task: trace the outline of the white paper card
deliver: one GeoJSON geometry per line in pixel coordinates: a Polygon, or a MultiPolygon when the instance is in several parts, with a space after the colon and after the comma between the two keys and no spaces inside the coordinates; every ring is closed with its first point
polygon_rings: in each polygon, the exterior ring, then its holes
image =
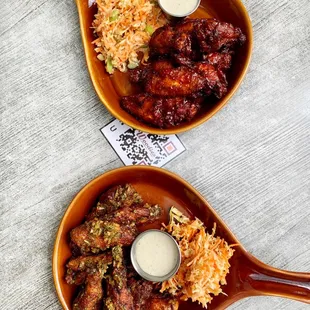
{"type": "Polygon", "coordinates": [[[161,167],[185,151],[185,147],[176,135],[165,135],[165,136],[146,133],[140,131],[132,128],[120,122],[120,121],[116,119],[101,129],[102,133],[116,152],[125,165],[150,165],[158,167],[161,167]]]}

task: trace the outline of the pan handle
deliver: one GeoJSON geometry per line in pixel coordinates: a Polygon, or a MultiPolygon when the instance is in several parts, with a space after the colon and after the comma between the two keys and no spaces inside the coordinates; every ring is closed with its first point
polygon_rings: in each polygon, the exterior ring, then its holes
{"type": "Polygon", "coordinates": [[[243,287],[246,292],[246,295],[250,296],[267,295],[288,298],[303,302],[310,304],[310,273],[293,272],[277,269],[265,264],[248,253],[248,260],[247,267],[243,266],[240,276],[243,283],[243,287]]]}

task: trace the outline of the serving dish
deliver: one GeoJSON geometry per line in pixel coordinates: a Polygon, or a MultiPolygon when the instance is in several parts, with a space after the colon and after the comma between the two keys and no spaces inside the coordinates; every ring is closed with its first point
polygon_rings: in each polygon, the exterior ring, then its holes
{"type": "MultiPolygon", "coordinates": [[[[96,178],[86,185],[75,197],[65,213],[58,230],[54,247],[53,258],[53,274],[56,291],[63,309],[69,310],[76,292],[74,287],[69,285],[65,281],[65,265],[71,255],[68,239],[69,232],[83,221],[84,217],[95,203],[102,192],[115,185],[131,183],[141,195],[144,200],[152,204],[158,203],[164,210],[161,221],[168,222],[168,211],[171,206],[175,206],[187,216],[195,216],[202,220],[206,226],[211,230],[215,221],[217,228],[217,235],[224,239],[230,244],[239,244],[235,248],[235,252],[230,261],[231,265],[230,272],[227,277],[227,285],[223,286],[223,290],[227,295],[220,295],[214,298],[208,309],[223,309],[240,299],[251,296],[266,295],[284,297],[310,303],[310,273],[297,273],[276,269],[263,263],[247,252],[210,205],[191,185],[178,176],[163,169],[146,166],[129,166],[110,171],[96,178]]],[[[202,309],[197,303],[187,302],[181,304],[179,309],[197,310],[202,309]]],[[[154,223],[143,226],[143,230],[158,228],[154,223]]]]}
{"type": "Polygon", "coordinates": [[[228,22],[241,29],[247,38],[246,43],[239,49],[234,58],[232,67],[227,75],[229,86],[228,92],[222,99],[218,100],[212,99],[209,104],[206,104],[196,117],[189,122],[167,129],[161,129],[152,127],[137,120],[121,108],[119,102],[120,97],[132,93],[133,89],[128,80],[128,74],[116,71],[112,76],[106,73],[104,64],[98,59],[92,43],[94,38],[91,26],[96,9],[92,0],[76,0],[79,15],[82,40],[85,52],[86,60],[90,76],[96,92],[99,98],[111,114],[122,122],[141,131],[156,134],[173,134],[187,131],[201,124],[210,118],[224,106],[238,89],[245,75],[250,62],[253,42],[253,38],[251,22],[248,14],[244,6],[240,0],[202,0],[200,6],[190,17],[193,18],[207,18],[214,17],[222,21],[228,22]]]}

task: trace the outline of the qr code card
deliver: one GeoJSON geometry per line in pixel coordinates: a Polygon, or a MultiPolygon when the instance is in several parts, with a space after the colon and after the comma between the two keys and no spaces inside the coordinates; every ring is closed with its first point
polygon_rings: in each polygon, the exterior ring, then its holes
{"type": "Polygon", "coordinates": [[[116,152],[125,165],[150,165],[160,167],[162,166],[185,151],[185,147],[176,135],[166,135],[164,136],[146,133],[140,131],[127,126],[116,119],[101,129],[102,133],[116,152]]]}

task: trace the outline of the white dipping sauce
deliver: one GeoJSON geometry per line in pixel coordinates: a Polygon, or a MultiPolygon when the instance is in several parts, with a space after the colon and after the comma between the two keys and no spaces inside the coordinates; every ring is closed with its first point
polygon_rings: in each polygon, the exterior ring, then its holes
{"type": "Polygon", "coordinates": [[[198,4],[199,0],[160,0],[160,4],[162,8],[165,12],[174,16],[185,16],[192,12],[196,7],[198,4]]]}
{"type": "Polygon", "coordinates": [[[146,273],[152,276],[162,277],[166,275],[172,271],[176,266],[178,259],[179,254],[177,245],[169,236],[159,231],[150,231],[141,237],[138,241],[135,247],[135,257],[136,261],[142,270],[146,273]]]}

